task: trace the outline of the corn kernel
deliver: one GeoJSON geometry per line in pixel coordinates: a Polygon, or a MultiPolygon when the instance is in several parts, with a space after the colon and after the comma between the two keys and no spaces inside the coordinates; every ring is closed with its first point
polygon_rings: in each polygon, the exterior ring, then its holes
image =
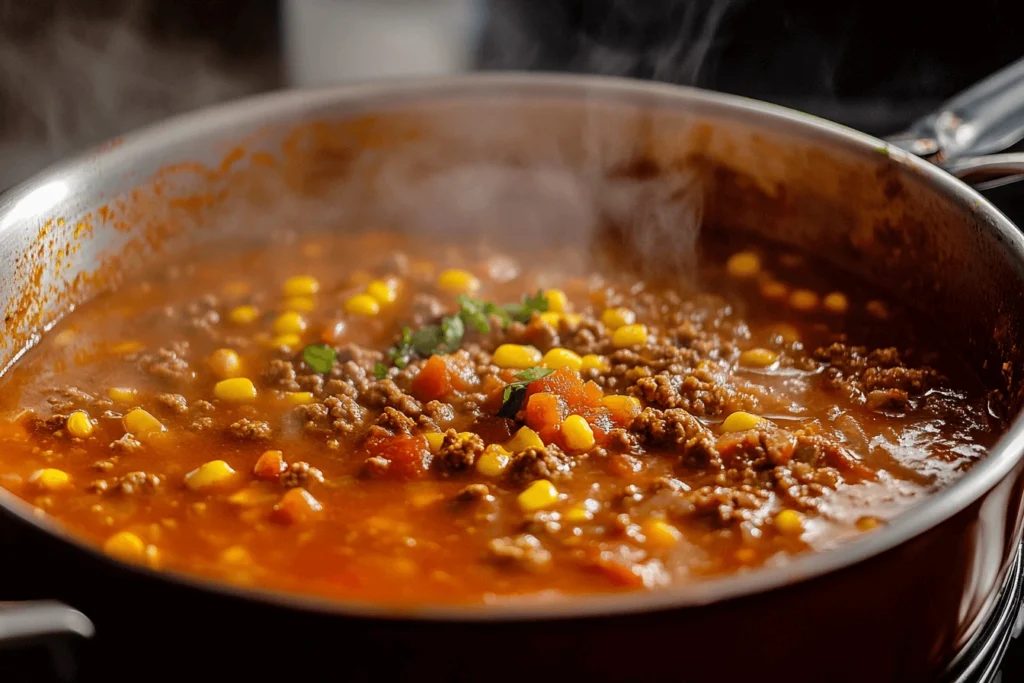
{"type": "Polygon", "coordinates": [[[613,345],[617,348],[624,348],[643,345],[647,341],[648,335],[646,326],[639,324],[630,324],[619,328],[614,331],[612,338],[613,345]]]}
{"type": "Polygon", "coordinates": [[[563,518],[566,522],[573,523],[579,523],[593,519],[594,513],[599,507],[597,501],[591,499],[587,499],[573,506],[564,513],[563,518]]]}
{"type": "Polygon", "coordinates": [[[776,516],[774,521],[776,529],[783,535],[788,536],[798,536],[802,534],[804,529],[804,520],[802,514],[794,510],[788,509],[780,511],[776,516]]]}
{"type": "Polygon", "coordinates": [[[524,426],[519,429],[510,441],[506,444],[506,448],[513,453],[520,452],[532,448],[543,448],[544,444],[539,435],[531,428],[524,426]]]}
{"type": "Polygon", "coordinates": [[[799,289],[792,292],[789,297],[789,303],[791,307],[797,310],[806,312],[814,310],[819,305],[819,297],[815,292],[805,289],[799,289]]]}
{"type": "Polygon", "coordinates": [[[146,547],[144,543],[136,534],[126,531],[122,531],[114,534],[108,538],[104,545],[105,552],[122,560],[136,562],[141,561],[145,556],[146,547]]]}
{"type": "Polygon", "coordinates": [[[884,522],[876,517],[867,516],[859,518],[856,522],[857,529],[861,531],[868,531],[876,528],[884,522]]]}
{"type": "Polygon", "coordinates": [[[215,397],[221,400],[233,402],[249,402],[255,399],[257,394],[256,388],[250,379],[243,377],[237,377],[218,381],[214,387],[214,393],[215,397]]]}
{"type": "Polygon", "coordinates": [[[604,397],[600,400],[600,404],[618,415],[625,415],[630,417],[634,417],[642,412],[642,406],[640,400],[632,396],[620,395],[610,395],[604,397]]]}
{"type": "Polygon", "coordinates": [[[444,434],[439,432],[429,432],[424,435],[427,440],[430,450],[435,453],[439,451],[444,441],[444,434]]]}
{"type": "Polygon", "coordinates": [[[517,499],[522,509],[529,512],[548,508],[552,506],[557,502],[559,494],[554,485],[549,480],[537,480],[518,495],[517,499]]]}
{"type": "Polygon", "coordinates": [[[756,348],[743,351],[740,355],[739,360],[740,364],[749,367],[765,368],[770,366],[776,362],[778,358],[778,354],[774,351],[762,348],[756,348]]]}
{"type": "Polygon", "coordinates": [[[543,359],[540,351],[533,347],[515,344],[502,344],[495,351],[493,355],[493,363],[501,368],[520,369],[526,369],[537,365],[543,359]]]}
{"type": "Polygon", "coordinates": [[[478,279],[468,272],[460,269],[449,269],[442,272],[439,277],[437,283],[441,289],[454,293],[471,293],[479,289],[480,284],[478,279]]]}
{"type": "Polygon", "coordinates": [[[320,286],[318,280],[311,276],[294,276],[285,281],[283,288],[283,293],[288,297],[313,295],[319,292],[320,286]]]}
{"type": "Polygon", "coordinates": [[[123,387],[110,387],[107,392],[107,396],[113,401],[125,403],[135,400],[137,393],[136,389],[123,387]]]}
{"type": "Polygon", "coordinates": [[[845,313],[848,308],[848,299],[842,292],[833,292],[826,295],[822,301],[822,305],[827,311],[838,314],[845,313]]]}
{"type": "Polygon", "coordinates": [[[222,460],[214,460],[205,463],[199,467],[185,475],[185,483],[188,488],[194,491],[204,491],[222,487],[230,483],[235,477],[237,473],[229,464],[222,460]]]}
{"type": "Polygon", "coordinates": [[[300,334],[305,331],[307,324],[304,318],[299,313],[292,311],[284,312],[274,320],[272,327],[273,332],[278,335],[291,334],[300,334]]]}
{"type": "Polygon", "coordinates": [[[241,361],[238,353],[231,349],[223,348],[214,351],[210,356],[208,360],[208,364],[214,374],[218,377],[223,379],[235,377],[241,372],[241,361]]]}
{"type": "Polygon", "coordinates": [[[28,478],[29,483],[44,491],[55,491],[67,487],[70,483],[70,476],[65,472],[61,470],[53,468],[46,468],[34,471],[28,478]]]}
{"type": "Polygon", "coordinates": [[[772,326],[771,330],[772,334],[776,335],[781,338],[784,343],[794,343],[800,341],[800,332],[793,326],[786,323],[779,323],[772,326]]]}
{"type": "Polygon", "coordinates": [[[561,426],[561,432],[567,449],[579,452],[590,450],[595,444],[595,437],[592,429],[585,419],[579,415],[570,415],[563,422],[561,426]]]}
{"type": "Polygon", "coordinates": [[[295,406],[309,405],[315,401],[315,395],[311,392],[299,391],[297,392],[285,392],[284,397],[288,404],[295,406]]]}
{"type": "Polygon", "coordinates": [[[760,258],[755,252],[739,252],[731,256],[726,263],[726,270],[729,275],[738,278],[748,278],[757,274],[760,269],[760,258]]]}
{"type": "Polygon", "coordinates": [[[777,281],[769,280],[761,283],[761,293],[765,298],[773,300],[780,300],[785,298],[789,292],[789,288],[783,283],[777,281]]]}
{"type": "Polygon", "coordinates": [[[351,315],[376,316],[380,311],[380,305],[375,298],[367,294],[357,294],[348,299],[345,303],[344,310],[351,315]]]}
{"type": "Polygon", "coordinates": [[[568,327],[573,328],[577,327],[581,324],[582,320],[582,316],[580,314],[572,313],[561,313],[561,319],[565,322],[568,327]]]}
{"type": "Polygon", "coordinates": [[[258,488],[245,488],[231,495],[226,499],[232,504],[241,507],[253,507],[257,505],[275,503],[278,499],[278,495],[275,491],[258,488]]]}
{"type": "Polygon", "coordinates": [[[577,372],[581,370],[582,366],[582,358],[577,354],[570,350],[562,348],[552,348],[543,356],[542,363],[544,367],[554,369],[567,368],[577,372]]]}
{"type": "Polygon", "coordinates": [[[488,445],[477,459],[476,466],[479,473],[485,476],[494,477],[500,476],[506,469],[510,461],[510,455],[509,451],[497,444],[488,445]]]}
{"type": "Polygon", "coordinates": [[[122,420],[123,425],[126,431],[132,434],[140,440],[144,441],[147,439],[154,438],[167,431],[164,425],[155,417],[147,411],[141,408],[135,408],[125,414],[122,420]]]}
{"type": "Polygon", "coordinates": [[[265,341],[271,347],[281,349],[293,349],[297,347],[301,344],[301,337],[296,334],[283,334],[271,338],[265,341]]]}
{"type": "Polygon", "coordinates": [[[87,438],[93,431],[94,425],[88,413],[84,411],[79,410],[71,413],[68,417],[66,423],[66,427],[71,436],[82,439],[87,438]]]}
{"type": "Polygon", "coordinates": [[[248,550],[244,546],[235,545],[227,548],[222,551],[220,557],[221,561],[227,564],[240,565],[242,566],[251,564],[252,558],[248,550]]]}
{"type": "Polygon", "coordinates": [[[259,312],[254,306],[248,305],[241,305],[231,310],[228,317],[231,322],[238,324],[249,324],[255,321],[259,316],[259,312]]]}
{"type": "Polygon", "coordinates": [[[545,324],[556,329],[558,328],[562,316],[558,312],[549,311],[538,314],[538,319],[545,324]]]}
{"type": "Polygon", "coordinates": [[[568,310],[568,300],[566,294],[561,289],[547,289],[544,293],[548,306],[548,311],[558,313],[562,313],[568,310]]]}
{"type": "Polygon", "coordinates": [[[384,305],[392,303],[397,300],[398,293],[397,282],[392,280],[376,280],[369,283],[366,289],[366,293],[378,301],[379,304],[384,305]]]}
{"type": "Polygon", "coordinates": [[[587,354],[581,358],[581,369],[584,371],[591,370],[595,370],[598,372],[606,372],[610,370],[610,366],[608,362],[604,357],[594,354],[587,354]]]}
{"type": "Polygon", "coordinates": [[[293,297],[285,299],[282,303],[281,309],[288,311],[309,312],[313,311],[315,307],[315,303],[313,299],[309,297],[293,297]]]}
{"type": "Polygon", "coordinates": [[[756,428],[762,419],[757,416],[743,411],[732,412],[721,424],[722,431],[728,433],[745,431],[756,428]]]}
{"type": "Polygon", "coordinates": [[[143,344],[138,341],[132,340],[115,344],[110,347],[111,352],[120,355],[128,355],[137,352],[143,348],[143,344]]]}
{"type": "Polygon", "coordinates": [[[676,527],[662,520],[657,519],[647,520],[642,529],[648,543],[653,546],[661,548],[668,548],[674,546],[683,536],[676,527]]]}
{"type": "Polygon", "coordinates": [[[601,322],[610,329],[614,330],[624,326],[634,324],[636,319],[636,315],[632,310],[621,307],[606,309],[601,316],[601,322]]]}

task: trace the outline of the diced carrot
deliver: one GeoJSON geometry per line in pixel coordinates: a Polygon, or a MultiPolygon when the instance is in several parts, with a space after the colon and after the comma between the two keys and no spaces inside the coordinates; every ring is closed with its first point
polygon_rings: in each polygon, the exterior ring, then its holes
{"type": "Polygon", "coordinates": [[[346,325],[345,321],[339,320],[325,326],[321,332],[320,336],[320,340],[327,344],[337,344],[341,342],[345,339],[346,325]]]}
{"type": "Polygon", "coordinates": [[[441,356],[433,355],[427,361],[417,376],[412,380],[411,393],[421,401],[437,400],[447,395],[451,390],[451,383],[448,365],[441,356]]]}
{"type": "Polygon", "coordinates": [[[569,413],[576,413],[589,404],[585,389],[583,380],[577,372],[566,368],[561,368],[529,384],[526,389],[528,397],[540,392],[552,393],[562,398],[565,402],[569,413]]]}
{"type": "Polygon", "coordinates": [[[400,435],[371,438],[367,442],[366,446],[368,453],[372,456],[381,457],[391,462],[385,477],[403,480],[420,479],[426,474],[431,458],[431,454],[428,442],[424,435],[400,435]]]}
{"type": "Polygon", "coordinates": [[[474,367],[467,362],[460,362],[456,357],[448,357],[443,359],[448,367],[448,375],[451,386],[454,390],[466,391],[474,388],[478,386],[480,381],[474,367]]]}
{"type": "Polygon", "coordinates": [[[584,395],[586,399],[587,405],[595,405],[603,398],[604,393],[600,386],[591,380],[586,382],[584,385],[584,395]]]}
{"type": "Polygon", "coordinates": [[[538,431],[538,435],[545,444],[558,443],[561,447],[561,425],[558,424],[546,426],[538,431]]]}
{"type": "Polygon", "coordinates": [[[323,508],[321,504],[309,492],[302,488],[292,488],[287,491],[273,509],[271,517],[273,521],[283,524],[289,525],[307,521],[319,515],[323,508]]]}
{"type": "Polygon", "coordinates": [[[598,445],[606,445],[609,440],[609,432],[616,427],[621,425],[617,424],[612,418],[609,409],[601,407],[587,409],[581,413],[589,423],[595,436],[595,440],[598,445]]]}
{"type": "Polygon", "coordinates": [[[526,424],[539,433],[547,428],[559,425],[568,414],[567,408],[564,400],[554,394],[546,392],[540,392],[532,395],[528,398],[526,408],[526,424]]]}
{"type": "Polygon", "coordinates": [[[255,476],[259,479],[267,481],[277,481],[287,466],[284,460],[282,451],[278,450],[268,450],[261,455],[255,464],[253,472],[255,476]]]}

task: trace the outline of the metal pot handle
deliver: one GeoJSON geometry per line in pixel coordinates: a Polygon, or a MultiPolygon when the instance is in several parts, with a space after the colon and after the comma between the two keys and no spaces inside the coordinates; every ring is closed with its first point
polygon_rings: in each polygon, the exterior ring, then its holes
{"type": "Polygon", "coordinates": [[[26,601],[22,602],[0,602],[0,647],[58,636],[77,636],[87,638],[92,637],[95,630],[91,621],[82,613],[62,603],[53,601],[26,601]]]}

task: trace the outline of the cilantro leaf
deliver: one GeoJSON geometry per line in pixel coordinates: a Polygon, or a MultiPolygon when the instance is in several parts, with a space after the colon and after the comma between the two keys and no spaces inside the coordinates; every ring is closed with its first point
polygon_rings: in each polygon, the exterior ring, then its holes
{"type": "Polygon", "coordinates": [[[374,366],[374,374],[377,380],[382,380],[387,377],[388,367],[383,363],[378,362],[374,366]]]}
{"type": "Polygon", "coordinates": [[[524,294],[521,302],[517,303],[507,304],[503,307],[507,316],[513,320],[524,323],[528,323],[532,317],[533,312],[543,313],[549,311],[549,303],[546,297],[541,290],[539,290],[532,296],[524,294]]]}
{"type": "Polygon", "coordinates": [[[503,391],[501,407],[497,413],[498,417],[514,419],[521,408],[526,395],[527,385],[554,372],[552,368],[532,367],[519,372],[515,376],[518,380],[507,385],[503,391]]]}
{"type": "Polygon", "coordinates": [[[336,351],[331,347],[325,344],[312,344],[303,349],[302,356],[305,363],[314,371],[321,374],[328,374],[331,370],[337,357],[336,351]]]}

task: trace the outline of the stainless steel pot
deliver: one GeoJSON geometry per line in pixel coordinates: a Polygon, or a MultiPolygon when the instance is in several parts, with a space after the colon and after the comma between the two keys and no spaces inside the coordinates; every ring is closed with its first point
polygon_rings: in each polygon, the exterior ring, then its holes
{"type": "MultiPolygon", "coordinates": [[[[825,121],[754,101],[673,86],[591,77],[503,74],[278,93],[171,120],[52,169],[7,194],[0,205],[0,302],[6,314],[0,364],[7,365],[51,323],[80,301],[130,272],[201,241],[242,239],[295,220],[312,228],[367,223],[466,236],[482,231],[515,231],[524,241],[574,229],[573,239],[588,239],[588,226],[641,213],[658,218],[650,258],[672,257],[681,225],[748,230],[788,244],[878,283],[932,315],[936,332],[956,340],[994,391],[992,402],[1016,416],[1022,403],[1024,369],[1024,236],[968,185],[902,148],[825,121]]],[[[787,681],[925,681],[943,672],[970,641],[992,604],[1021,536],[1024,424],[1017,419],[988,457],[952,487],[935,494],[881,530],[828,552],[801,557],[786,565],[657,592],[599,597],[557,604],[486,607],[430,606],[410,612],[365,604],[323,602],[122,566],[86,547],[18,499],[0,490],[6,528],[39,543],[41,558],[75,571],[53,572],[53,593],[85,611],[116,594],[123,604],[104,627],[154,653],[160,648],[155,633],[189,604],[204,615],[191,626],[216,638],[268,628],[311,639],[328,637],[343,653],[349,680],[412,676],[439,680],[485,672],[490,679],[552,678],[565,670],[602,679],[738,680],[784,666],[787,681]],[[527,654],[495,667],[494,642],[527,654]],[[384,647],[400,654],[379,657],[384,647]]],[[[1011,174],[1024,169],[1011,157],[998,168],[1011,174]]]]}

